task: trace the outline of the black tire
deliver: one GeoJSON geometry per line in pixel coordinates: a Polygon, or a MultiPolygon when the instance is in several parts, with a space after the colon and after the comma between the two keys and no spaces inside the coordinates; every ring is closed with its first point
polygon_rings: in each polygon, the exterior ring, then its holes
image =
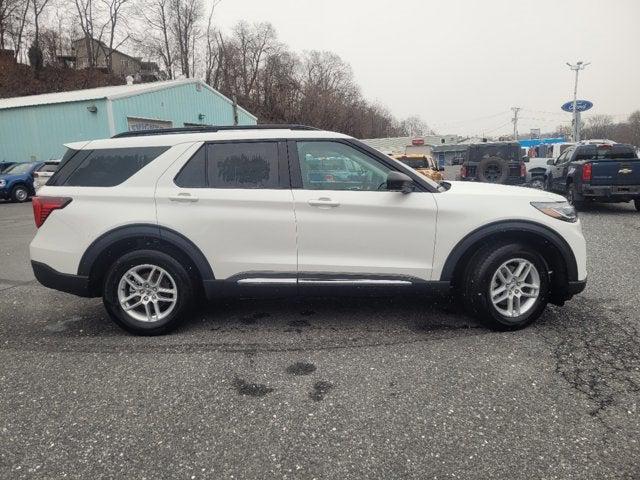
{"type": "MultiPolygon", "coordinates": [[[[126,254],[119,258],[110,268],[105,277],[103,292],[103,302],[106,309],[113,321],[125,330],[133,334],[149,336],[167,333],[176,328],[189,314],[195,303],[195,290],[193,281],[181,263],[171,256],[162,252],[151,250],[138,250],[126,254]],[[135,266],[150,265],[159,267],[165,271],[173,281],[177,292],[177,299],[173,308],[167,316],[159,320],[141,321],[134,318],[124,310],[120,303],[118,296],[120,282],[126,272],[135,266]]],[[[162,299],[157,301],[162,304],[162,299]]]]}
{"type": "Polygon", "coordinates": [[[484,158],[479,162],[477,169],[477,177],[481,182],[502,184],[506,182],[509,176],[509,165],[507,161],[499,157],[490,157],[484,158]]]}
{"type": "Polygon", "coordinates": [[[636,199],[635,198],[634,203],[636,210],[640,212],[640,199],[636,199]]]}
{"type": "Polygon", "coordinates": [[[478,251],[470,260],[464,272],[460,289],[467,311],[489,328],[500,331],[520,329],[528,325],[540,316],[548,303],[549,293],[549,268],[543,257],[532,247],[519,243],[504,243],[496,245],[488,245],[478,251]],[[493,276],[502,265],[512,259],[524,259],[534,265],[539,277],[540,286],[538,296],[524,313],[515,317],[510,317],[501,313],[491,300],[491,290],[493,276]]]}
{"type": "Polygon", "coordinates": [[[23,185],[17,185],[12,189],[11,194],[11,199],[13,202],[20,203],[27,201],[29,197],[29,191],[27,187],[23,185]]]}
{"type": "Polygon", "coordinates": [[[570,183],[567,189],[567,199],[570,204],[573,205],[576,210],[581,210],[584,206],[584,200],[582,196],[578,194],[574,184],[570,183]]]}

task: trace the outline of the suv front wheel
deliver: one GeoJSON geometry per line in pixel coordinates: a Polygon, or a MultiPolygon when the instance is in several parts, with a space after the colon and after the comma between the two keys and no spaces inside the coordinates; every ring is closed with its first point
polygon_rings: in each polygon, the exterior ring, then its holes
{"type": "Polygon", "coordinates": [[[495,247],[487,246],[479,250],[472,258],[465,271],[462,289],[465,303],[469,312],[492,329],[501,330],[512,330],[524,327],[539,317],[547,305],[549,284],[548,266],[544,258],[529,246],[518,243],[509,243],[495,247]]]}
{"type": "Polygon", "coordinates": [[[103,302],[111,318],[124,329],[137,335],[156,335],[166,333],[174,329],[187,315],[193,304],[194,298],[194,287],[188,273],[180,263],[172,257],[162,252],[150,250],[141,250],[128,253],[119,258],[111,267],[106,275],[103,292],[103,302]]]}

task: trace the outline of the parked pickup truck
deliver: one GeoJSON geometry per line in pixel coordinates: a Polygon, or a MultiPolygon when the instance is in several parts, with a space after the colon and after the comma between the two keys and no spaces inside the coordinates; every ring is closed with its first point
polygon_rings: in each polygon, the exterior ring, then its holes
{"type": "Polygon", "coordinates": [[[586,142],[571,147],[566,150],[557,158],[548,160],[549,169],[545,183],[546,190],[565,193],[573,207],[579,208],[589,201],[614,203],[634,201],[636,209],[640,212],[640,161],[633,146],[629,145],[608,143],[596,144],[586,142]]]}

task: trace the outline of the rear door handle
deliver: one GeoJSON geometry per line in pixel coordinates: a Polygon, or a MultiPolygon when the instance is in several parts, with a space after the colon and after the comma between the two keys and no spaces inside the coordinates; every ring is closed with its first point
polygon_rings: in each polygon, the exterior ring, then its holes
{"type": "Polygon", "coordinates": [[[197,202],[199,198],[188,193],[179,193],[178,195],[170,196],[169,195],[169,200],[175,202],[182,202],[184,203],[197,202]]]}
{"type": "Polygon", "coordinates": [[[340,203],[332,200],[331,199],[326,197],[324,197],[317,199],[313,200],[309,200],[308,203],[310,206],[319,207],[332,208],[340,206],[340,203]]]}

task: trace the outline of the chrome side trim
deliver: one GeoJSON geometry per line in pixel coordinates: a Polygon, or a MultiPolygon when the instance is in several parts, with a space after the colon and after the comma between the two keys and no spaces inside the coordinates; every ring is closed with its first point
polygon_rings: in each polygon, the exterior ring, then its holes
{"type": "Polygon", "coordinates": [[[238,284],[295,284],[298,280],[295,278],[245,278],[237,281],[238,284]]]}
{"type": "Polygon", "coordinates": [[[322,280],[299,279],[299,284],[331,285],[342,284],[369,285],[412,285],[412,282],[403,280],[381,279],[344,279],[322,280]]]}
{"type": "Polygon", "coordinates": [[[282,278],[257,277],[255,278],[244,278],[237,281],[238,284],[249,284],[253,285],[266,284],[297,284],[295,283],[311,285],[412,285],[412,281],[388,279],[334,279],[318,280],[308,279],[282,278]]]}

